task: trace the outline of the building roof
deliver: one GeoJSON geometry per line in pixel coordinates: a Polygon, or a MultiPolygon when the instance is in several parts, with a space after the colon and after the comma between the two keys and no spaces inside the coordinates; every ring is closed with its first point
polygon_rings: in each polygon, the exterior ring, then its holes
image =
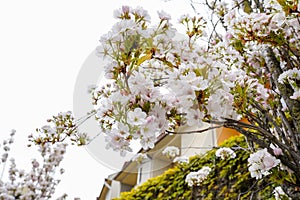
{"type": "MultiPolygon", "coordinates": [[[[105,199],[106,194],[109,190],[108,186],[110,186],[112,181],[112,180],[119,181],[125,184],[133,186],[136,185],[137,176],[138,170],[137,163],[131,160],[129,160],[124,163],[121,170],[118,172],[110,175],[105,179],[105,183],[103,185],[100,195],[97,199],[105,199]]],[[[157,156],[162,151],[161,149],[167,146],[167,144],[174,142],[174,139],[179,136],[177,135],[171,135],[164,133],[163,133],[158,136],[153,149],[149,149],[145,150],[142,148],[137,152],[140,153],[147,153],[147,154],[150,159],[157,156]],[[170,137],[165,137],[168,136],[170,137]]],[[[167,158],[163,157],[165,156],[160,155],[159,156],[162,160],[167,158]]]]}

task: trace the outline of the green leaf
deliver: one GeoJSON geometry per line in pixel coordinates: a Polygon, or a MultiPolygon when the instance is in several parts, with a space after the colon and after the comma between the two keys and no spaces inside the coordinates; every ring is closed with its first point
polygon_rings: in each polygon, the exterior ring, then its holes
{"type": "Polygon", "coordinates": [[[248,0],[244,0],[243,7],[243,11],[248,14],[250,14],[252,11],[251,5],[249,1],[248,0]]]}

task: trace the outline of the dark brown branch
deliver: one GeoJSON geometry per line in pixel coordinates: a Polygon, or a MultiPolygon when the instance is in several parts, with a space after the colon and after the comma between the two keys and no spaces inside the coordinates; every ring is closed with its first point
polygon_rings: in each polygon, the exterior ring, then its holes
{"type": "Polygon", "coordinates": [[[256,180],[253,184],[247,191],[239,193],[238,198],[238,200],[240,200],[241,195],[245,194],[252,190],[256,185],[258,182],[258,180],[256,180]]]}
{"type": "Polygon", "coordinates": [[[257,8],[258,8],[261,13],[265,12],[264,11],[263,3],[258,0],[254,0],[255,3],[257,8]]]}
{"type": "Polygon", "coordinates": [[[188,134],[201,133],[206,132],[206,131],[214,129],[223,127],[223,125],[219,125],[221,126],[217,126],[206,128],[206,129],[191,131],[171,131],[167,130],[165,131],[169,134],[188,134]]]}
{"type": "Polygon", "coordinates": [[[263,148],[267,148],[269,145],[270,144],[266,141],[257,137],[247,130],[245,128],[253,128],[248,124],[231,119],[225,119],[225,121],[217,121],[211,120],[208,122],[215,124],[221,124],[226,128],[230,128],[235,130],[239,132],[248,138],[252,141],[256,143],[261,147],[263,148]],[[246,126],[246,127],[244,126],[245,124],[246,126]]]}
{"type": "MultiPolygon", "coordinates": [[[[267,131],[257,126],[239,121],[232,119],[225,118],[225,121],[215,121],[211,120],[210,123],[217,124],[223,124],[224,127],[233,129],[239,132],[245,136],[251,141],[255,142],[257,144],[262,148],[266,148],[270,150],[270,143],[272,143],[276,145],[284,151],[285,155],[286,156],[280,156],[280,159],[284,165],[285,165],[293,171],[300,177],[300,170],[299,172],[300,167],[299,165],[300,159],[300,155],[292,149],[291,150],[290,146],[285,144],[280,141],[273,135],[267,131]],[[260,138],[256,132],[250,131],[251,130],[255,130],[261,133],[264,137],[265,138],[260,138]]],[[[272,151],[269,151],[270,153],[274,155],[272,151]]]]}
{"type": "Polygon", "coordinates": [[[278,77],[282,74],[282,70],[280,66],[280,62],[277,59],[273,51],[269,46],[265,50],[265,54],[266,66],[268,70],[271,74],[271,80],[272,82],[278,89],[280,93],[287,105],[290,115],[292,116],[296,133],[299,134],[300,132],[300,101],[294,100],[289,97],[292,96],[294,91],[293,91],[292,87],[288,84],[282,84],[278,82],[278,77]]]}
{"type": "Polygon", "coordinates": [[[286,131],[286,135],[291,139],[291,143],[292,143],[294,149],[297,150],[297,145],[296,138],[293,132],[292,128],[289,123],[287,117],[286,119],[286,115],[280,110],[278,112],[282,121],[282,124],[286,131]]]}
{"type": "MultiPolygon", "coordinates": [[[[289,144],[285,144],[278,140],[273,134],[262,128],[254,125],[238,121],[231,119],[227,119],[226,117],[226,121],[228,121],[228,123],[236,123],[236,125],[240,126],[244,129],[247,128],[251,130],[251,129],[256,130],[260,132],[264,135],[264,137],[268,138],[269,141],[267,142],[271,142],[275,144],[282,149],[285,149],[297,160],[296,165],[299,165],[300,159],[300,155],[292,149],[290,148],[289,144]]],[[[226,123],[225,121],[224,125],[224,127],[226,123]]]]}
{"type": "MultiPolygon", "coordinates": [[[[264,128],[262,127],[267,127],[263,129],[267,129],[265,130],[270,131],[268,122],[269,124],[270,122],[271,126],[275,127],[276,132],[279,134],[280,139],[282,139],[286,145],[289,145],[291,143],[288,139],[288,137],[285,137],[285,135],[283,131],[274,120],[274,117],[270,116],[270,114],[262,107],[257,103],[256,102],[252,102],[251,105],[252,105],[257,109],[258,109],[263,116],[262,116],[260,120],[259,119],[256,121],[260,121],[259,127],[264,128]],[[265,122],[264,123],[262,119],[266,119],[267,121],[265,122]]],[[[297,151],[297,149],[295,145],[294,151],[297,151]]],[[[289,148],[291,147],[289,146],[288,146],[289,148]]],[[[274,112],[276,112],[275,110],[274,112]]],[[[294,136],[293,134],[292,136],[294,136]]]]}

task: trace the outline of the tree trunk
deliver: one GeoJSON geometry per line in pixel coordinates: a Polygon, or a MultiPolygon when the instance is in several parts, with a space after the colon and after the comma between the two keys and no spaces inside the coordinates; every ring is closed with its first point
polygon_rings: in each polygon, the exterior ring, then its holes
{"type": "Polygon", "coordinates": [[[194,186],[192,187],[191,200],[198,200],[202,199],[200,195],[200,187],[198,186],[194,186]]]}

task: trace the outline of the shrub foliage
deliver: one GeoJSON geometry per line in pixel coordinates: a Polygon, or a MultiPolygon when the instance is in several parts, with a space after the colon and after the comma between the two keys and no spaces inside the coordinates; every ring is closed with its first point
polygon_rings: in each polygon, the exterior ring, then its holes
{"type": "Polygon", "coordinates": [[[237,136],[231,138],[223,143],[221,146],[230,147],[235,150],[237,156],[233,159],[227,159],[223,160],[214,156],[217,149],[213,149],[202,155],[198,155],[191,157],[189,163],[178,164],[161,175],[150,179],[128,192],[123,192],[119,198],[113,200],[151,200],[155,199],[164,200],[172,200],[176,199],[181,200],[186,200],[191,199],[193,191],[197,199],[251,199],[275,199],[273,192],[275,187],[278,186],[286,179],[292,180],[294,176],[286,171],[274,169],[270,175],[266,176],[262,179],[258,180],[251,178],[248,170],[247,161],[249,157],[250,151],[243,136],[237,136]],[[197,171],[204,166],[208,166],[212,168],[212,170],[208,177],[201,185],[194,188],[189,187],[185,181],[186,175],[193,171],[197,171]]]}

